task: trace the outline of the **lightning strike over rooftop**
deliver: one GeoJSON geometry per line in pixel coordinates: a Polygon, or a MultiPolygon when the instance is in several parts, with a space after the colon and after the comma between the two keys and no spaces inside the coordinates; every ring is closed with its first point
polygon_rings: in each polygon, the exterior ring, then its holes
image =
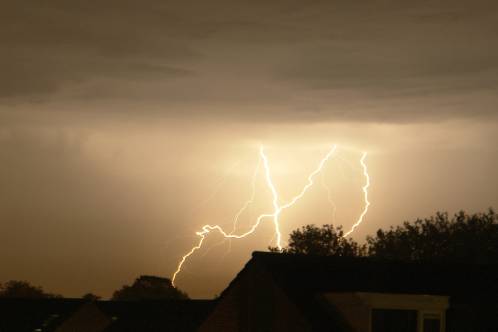
{"type": "MultiPolygon", "coordinates": [[[[252,184],[253,190],[250,198],[237,213],[234,219],[233,230],[229,233],[225,232],[221,226],[207,224],[203,226],[201,231],[195,232],[199,239],[198,243],[182,257],[172,277],[172,284],[175,285],[176,278],[181,271],[184,264],[188,258],[201,248],[206,237],[211,231],[217,231],[226,239],[238,239],[246,237],[254,232],[265,218],[272,218],[275,229],[277,249],[282,250],[282,235],[280,229],[280,215],[284,210],[289,208],[299,201],[313,185],[315,176],[322,171],[324,166],[338,148],[334,144],[327,154],[322,158],[317,167],[307,178],[307,182],[300,192],[285,204],[279,204],[279,195],[271,176],[270,164],[262,146],[259,151],[260,159],[253,176],[252,184]],[[261,161],[264,167],[265,181],[272,195],[272,200],[273,212],[259,215],[255,222],[248,231],[240,234],[234,234],[240,216],[249,205],[253,203],[255,192],[255,179],[257,175],[261,161]]],[[[368,200],[368,189],[370,184],[370,180],[365,162],[366,154],[364,151],[360,160],[361,165],[363,169],[363,173],[366,178],[366,184],[362,188],[364,195],[365,206],[358,220],[349,231],[343,236],[347,236],[353,232],[355,228],[359,226],[363,220],[368,210],[370,203],[368,200]]]]}

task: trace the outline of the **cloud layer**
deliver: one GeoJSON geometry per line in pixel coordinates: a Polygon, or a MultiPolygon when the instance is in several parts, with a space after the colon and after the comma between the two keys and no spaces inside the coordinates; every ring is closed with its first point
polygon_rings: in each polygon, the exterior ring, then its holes
{"type": "Polygon", "coordinates": [[[82,1],[56,1],[47,2],[35,1],[10,1],[1,13],[0,96],[4,110],[9,111],[9,106],[25,103],[45,104],[68,101],[82,106],[76,108],[89,113],[87,102],[111,102],[115,106],[105,108],[111,112],[129,112],[123,104],[140,101],[142,116],[159,115],[176,118],[199,117],[240,121],[341,121],[412,122],[474,117],[496,117],[498,81],[498,5],[492,1],[386,1],[318,1],[306,5],[299,1],[211,1],[207,4],[191,1],[107,1],[98,5],[82,1]]]}

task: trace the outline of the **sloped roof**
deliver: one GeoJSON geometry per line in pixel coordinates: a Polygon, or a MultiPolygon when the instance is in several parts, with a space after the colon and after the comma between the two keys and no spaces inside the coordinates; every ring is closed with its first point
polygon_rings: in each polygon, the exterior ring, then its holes
{"type": "Polygon", "coordinates": [[[95,304],[114,321],[105,331],[110,332],[142,331],[146,332],[159,331],[195,331],[200,324],[210,312],[216,302],[212,300],[149,300],[145,301],[99,301],[95,304]]]}
{"type": "MultiPolygon", "coordinates": [[[[362,292],[440,295],[450,296],[452,308],[463,306],[463,313],[473,306],[479,307],[478,311],[488,310],[491,314],[483,313],[489,321],[482,323],[486,326],[493,326],[497,318],[491,313],[498,308],[498,264],[491,265],[426,262],[408,262],[380,260],[364,257],[359,258],[303,255],[263,252],[254,252],[251,259],[223,293],[222,298],[249,266],[255,264],[264,269],[310,322],[314,331],[349,331],[350,328],[333,306],[326,304],[321,294],[332,292],[362,292]]],[[[460,316],[460,314],[450,310],[450,317],[460,316]]]]}
{"type": "Polygon", "coordinates": [[[0,331],[19,332],[48,331],[53,331],[66,319],[76,311],[84,302],[84,300],[78,299],[0,299],[0,331]]]}
{"type": "MultiPolygon", "coordinates": [[[[92,303],[103,313],[110,318],[112,323],[104,330],[108,332],[121,332],[134,331],[151,332],[160,331],[164,332],[171,331],[195,331],[200,324],[210,312],[215,304],[215,300],[148,300],[146,301],[96,301],[92,303]]],[[[35,331],[50,332],[55,330],[75,314],[89,302],[81,299],[0,299],[0,332],[31,332],[35,331]]]]}

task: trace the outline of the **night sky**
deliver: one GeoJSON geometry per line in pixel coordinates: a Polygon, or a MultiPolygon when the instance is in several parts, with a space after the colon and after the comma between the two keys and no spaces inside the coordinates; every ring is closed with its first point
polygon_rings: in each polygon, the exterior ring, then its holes
{"type": "MultiPolygon", "coordinates": [[[[288,200],[304,186],[307,177],[333,143],[338,145],[337,156],[326,165],[322,176],[305,198],[281,216],[284,240],[293,229],[309,223],[351,226],[363,209],[360,157],[364,150],[372,182],[369,193],[372,204],[364,222],[352,236],[360,242],[377,230],[440,211],[474,213],[498,205],[498,1],[474,0],[410,1],[391,0],[265,1],[158,1],[2,0],[0,12],[0,283],[12,279],[27,280],[52,292],[75,297],[90,291],[105,297],[143,273],[171,277],[180,258],[198,241],[194,233],[207,223],[231,228],[234,216],[251,194],[251,178],[258,161],[258,148],[264,144],[282,200],[288,200]],[[321,180],[328,185],[337,208],[334,216],[321,180]]],[[[213,234],[186,265],[176,284],[192,297],[211,297],[223,290],[255,250],[264,250],[275,241],[271,221],[267,221],[252,235],[242,240],[222,243],[220,236],[213,234]]],[[[271,196],[261,175],[256,182],[256,201],[240,219],[240,230],[248,229],[258,215],[271,209],[271,196]]]]}

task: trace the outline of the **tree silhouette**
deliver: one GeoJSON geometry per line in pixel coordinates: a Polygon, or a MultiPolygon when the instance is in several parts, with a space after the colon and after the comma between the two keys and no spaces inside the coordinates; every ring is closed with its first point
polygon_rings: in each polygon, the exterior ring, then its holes
{"type": "Polygon", "coordinates": [[[0,298],[28,298],[32,299],[53,298],[59,298],[63,296],[54,294],[44,292],[42,288],[38,286],[32,286],[29,282],[25,281],[11,280],[0,286],[0,298]]]}
{"type": "Polygon", "coordinates": [[[379,229],[375,236],[367,238],[369,256],[388,259],[409,260],[429,260],[487,263],[498,263],[498,216],[491,208],[488,212],[469,215],[462,211],[449,218],[448,214],[439,212],[434,216],[424,219],[418,219],[411,223],[406,222],[401,225],[386,231],[379,229]]]}
{"type": "MultiPolygon", "coordinates": [[[[402,260],[428,260],[485,263],[498,263],[498,216],[491,208],[487,212],[469,215],[462,211],[450,218],[448,213],[437,212],[434,216],[424,219],[418,219],[413,222],[404,222],[401,226],[393,227],[386,231],[379,228],[375,236],[368,236],[366,245],[361,245],[351,239],[344,238],[341,227],[335,228],[331,225],[324,225],[320,228],[314,225],[307,225],[290,233],[288,246],[283,248],[282,252],[304,254],[342,256],[370,256],[376,258],[402,260]]],[[[272,251],[278,251],[278,248],[268,248],[272,251]]]]}
{"type": "MultiPolygon", "coordinates": [[[[282,252],[286,253],[301,254],[326,255],[329,256],[345,256],[349,257],[362,256],[366,253],[366,249],[365,245],[360,245],[352,239],[343,237],[344,234],[341,227],[334,228],[334,226],[329,224],[324,225],[320,228],[312,224],[304,226],[300,229],[294,230],[290,235],[288,245],[287,247],[283,248],[282,252]]],[[[278,251],[278,248],[270,247],[270,251],[278,251]]]]}
{"type": "Polygon", "coordinates": [[[92,301],[96,301],[101,299],[101,296],[96,295],[90,292],[91,293],[87,293],[82,296],[82,299],[86,300],[90,302],[92,301]]]}
{"type": "Polygon", "coordinates": [[[174,287],[169,279],[152,276],[139,276],[131,286],[125,285],[119,290],[115,291],[112,297],[113,300],[124,300],[126,301],[135,300],[170,299],[188,299],[188,295],[174,287]]]}

